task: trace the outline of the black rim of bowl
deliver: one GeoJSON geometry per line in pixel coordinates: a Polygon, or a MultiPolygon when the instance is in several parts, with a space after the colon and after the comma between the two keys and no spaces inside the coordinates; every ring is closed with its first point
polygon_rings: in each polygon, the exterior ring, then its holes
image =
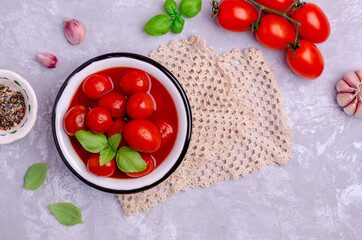
{"type": "Polygon", "coordinates": [[[62,85],[56,97],[53,108],[52,115],[52,128],[53,138],[58,152],[63,161],[70,171],[82,181],[88,185],[99,190],[106,192],[120,194],[130,194],[140,192],[154,187],[162,182],[168,178],[178,167],[184,158],[188,148],[190,142],[192,130],[192,124],[191,109],[186,95],[183,89],[180,84],[174,76],[167,69],[157,62],[147,57],[140,55],[131,53],[121,52],[116,52],[103,55],[91,59],[84,63],[71,73],[62,85]],[[140,188],[128,190],[117,190],[103,187],[93,183],[87,180],[75,171],[64,156],[59,144],[55,127],[56,123],[56,111],[59,100],[63,92],[71,78],[86,67],[94,62],[110,58],[118,58],[121,57],[131,58],[145,62],[154,66],[166,75],[171,81],[174,85],[178,91],[183,101],[184,107],[185,105],[187,123],[186,136],[183,148],[180,155],[175,163],[172,167],[162,178],[155,182],[149,185],[140,188]]]}

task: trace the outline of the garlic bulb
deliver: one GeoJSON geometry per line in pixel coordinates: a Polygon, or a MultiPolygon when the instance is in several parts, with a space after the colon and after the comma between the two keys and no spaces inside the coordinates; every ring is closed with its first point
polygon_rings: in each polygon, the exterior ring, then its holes
{"type": "Polygon", "coordinates": [[[65,34],[67,39],[72,45],[76,45],[81,43],[85,37],[86,33],[86,29],[84,25],[79,21],[74,19],[68,18],[67,17],[64,21],[64,26],[65,34]]]}
{"type": "Polygon", "coordinates": [[[355,72],[350,72],[345,75],[343,80],[341,80],[337,83],[336,88],[338,92],[337,97],[337,102],[344,110],[348,115],[353,115],[357,117],[362,117],[362,70],[359,70],[355,72]]]}
{"type": "Polygon", "coordinates": [[[48,68],[53,68],[57,67],[58,63],[58,59],[53,54],[47,53],[41,53],[36,55],[40,63],[44,66],[48,68]]]}

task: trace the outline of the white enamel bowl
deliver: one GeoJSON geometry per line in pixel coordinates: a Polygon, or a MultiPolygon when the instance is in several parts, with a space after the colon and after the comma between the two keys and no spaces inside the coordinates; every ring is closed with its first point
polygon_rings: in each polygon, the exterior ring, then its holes
{"type": "Polygon", "coordinates": [[[143,191],[155,186],[163,181],[173,173],[180,164],[186,153],[191,136],[191,113],[189,103],[185,94],[181,86],[176,79],[168,70],[158,63],[144,56],[128,53],[111,53],[94,58],[88,61],[75,70],[64,82],[56,98],[52,115],[52,121],[53,137],[60,156],[66,165],[80,180],[93,187],[100,190],[113,193],[125,194],[143,191]],[[176,106],[178,117],[178,131],[175,144],[171,152],[161,165],[148,175],[140,178],[130,179],[119,179],[99,177],[89,172],[86,167],[73,148],[69,139],[63,128],[63,118],[69,106],[71,100],[74,94],[84,79],[88,76],[99,71],[114,67],[128,67],[140,69],[148,73],[160,81],[166,88],[172,97],[176,106]]]}
{"type": "Polygon", "coordinates": [[[30,84],[22,77],[16,73],[8,70],[0,70],[0,84],[3,85],[8,86],[11,90],[16,91],[20,91],[24,97],[25,103],[26,108],[24,117],[20,123],[15,127],[5,131],[0,129],[0,144],[8,144],[20,139],[26,136],[30,131],[33,127],[36,121],[37,115],[37,108],[38,108],[36,96],[30,84]]]}

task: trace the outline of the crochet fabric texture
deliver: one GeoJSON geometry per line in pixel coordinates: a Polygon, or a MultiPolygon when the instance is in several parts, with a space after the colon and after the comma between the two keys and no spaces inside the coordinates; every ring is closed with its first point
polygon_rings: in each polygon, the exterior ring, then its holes
{"type": "Polygon", "coordinates": [[[161,46],[158,50],[151,53],[150,57],[165,66],[178,80],[186,92],[191,106],[193,123],[193,130],[192,137],[188,151],[183,161],[179,167],[169,178],[152,189],[136,194],[118,196],[119,200],[126,215],[135,215],[140,211],[145,212],[170,196],[182,190],[186,190],[191,187],[215,185],[222,180],[236,179],[240,176],[245,176],[249,173],[254,173],[266,165],[273,165],[275,162],[283,166],[291,159],[292,133],[286,121],[282,99],[276,80],[275,74],[269,67],[263,58],[262,52],[254,49],[248,49],[242,52],[236,48],[229,53],[217,55],[211,47],[207,47],[205,41],[194,35],[189,39],[173,42],[166,46],[161,46]]]}

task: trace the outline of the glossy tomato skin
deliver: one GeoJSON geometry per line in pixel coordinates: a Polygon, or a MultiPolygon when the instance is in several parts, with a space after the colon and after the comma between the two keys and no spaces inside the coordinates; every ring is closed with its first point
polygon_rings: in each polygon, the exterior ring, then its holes
{"type": "Polygon", "coordinates": [[[96,100],[100,98],[101,96],[110,91],[113,89],[113,84],[111,80],[107,75],[101,74],[93,74],[89,76],[83,81],[82,88],[82,89],[85,94],[89,99],[96,100]]]}
{"type": "Polygon", "coordinates": [[[104,107],[110,111],[112,117],[117,118],[123,117],[125,116],[126,106],[126,102],[127,100],[125,96],[117,92],[113,91],[108,93],[107,93],[101,97],[98,101],[98,106],[104,107]]]}
{"type": "Polygon", "coordinates": [[[136,150],[140,152],[147,153],[151,153],[155,152],[160,148],[162,140],[161,135],[158,128],[151,122],[147,120],[141,119],[137,119],[131,121],[127,123],[124,129],[124,137],[129,146],[136,150]]]}
{"type": "MultiPolygon", "coordinates": [[[[280,12],[283,12],[289,8],[294,2],[294,0],[255,0],[257,3],[261,4],[266,7],[280,12]]],[[[293,10],[293,8],[292,7],[289,11],[288,9],[287,15],[289,15],[293,10]]],[[[267,12],[269,12],[268,10],[267,12]]]]}
{"type": "Polygon", "coordinates": [[[324,69],[324,60],[322,55],[318,48],[312,43],[308,41],[304,40],[299,40],[300,46],[296,51],[295,58],[291,59],[294,55],[292,50],[288,50],[287,57],[288,64],[293,71],[298,75],[306,79],[312,80],[319,77],[322,73],[324,69]]]}
{"type": "Polygon", "coordinates": [[[295,39],[296,35],[295,31],[292,26],[285,18],[275,15],[267,15],[262,17],[259,29],[255,31],[256,38],[260,43],[266,47],[278,50],[282,50],[287,48],[287,43],[293,43],[295,39]]]}
{"type": "MultiPolygon", "coordinates": [[[[301,26],[299,27],[300,37],[311,42],[316,43],[320,43],[325,42],[328,38],[330,34],[330,25],[328,19],[320,7],[312,3],[307,3],[292,13],[291,18],[301,23],[301,26]]],[[[296,30],[296,27],[294,23],[293,26],[296,30]]]]}
{"type": "MultiPolygon", "coordinates": [[[[114,121],[112,127],[108,130],[106,134],[107,138],[108,138],[118,133],[123,134],[124,128],[127,122],[125,120],[121,119],[117,119],[115,120],[114,121]]],[[[127,145],[127,144],[124,137],[122,135],[121,141],[118,147],[119,148],[127,145]]]]}
{"type": "Polygon", "coordinates": [[[88,171],[98,176],[107,177],[108,177],[114,174],[116,170],[116,164],[114,159],[113,159],[109,162],[106,164],[102,166],[100,166],[99,159],[99,154],[92,154],[89,158],[87,163],[87,167],[88,171]]]}
{"type": "Polygon", "coordinates": [[[98,106],[91,109],[86,118],[86,124],[91,131],[95,134],[105,133],[106,132],[112,127],[113,123],[112,117],[109,111],[106,109],[98,106]]]}
{"type": "Polygon", "coordinates": [[[124,173],[130,177],[137,178],[148,175],[149,174],[154,170],[156,166],[156,162],[155,160],[150,154],[140,153],[141,156],[144,161],[145,161],[146,165],[146,169],[140,172],[134,172],[124,173]]]}
{"type": "Polygon", "coordinates": [[[149,94],[142,92],[136,92],[129,97],[127,103],[127,115],[133,119],[145,119],[149,117],[152,113],[154,109],[154,104],[153,100],[149,94]]]}
{"type": "Polygon", "coordinates": [[[68,110],[63,119],[63,126],[66,133],[70,136],[74,136],[77,131],[83,130],[87,130],[87,125],[86,127],[85,120],[87,115],[89,111],[88,108],[83,105],[77,105],[72,107],[72,108],[68,110]]]}
{"type": "Polygon", "coordinates": [[[166,144],[171,140],[174,133],[174,130],[171,124],[170,125],[167,121],[163,120],[160,119],[155,122],[155,124],[158,128],[160,132],[162,139],[162,143],[165,144],[166,144]]]}
{"type": "Polygon", "coordinates": [[[251,4],[243,0],[222,0],[219,5],[219,11],[216,16],[218,24],[223,28],[230,31],[239,32],[249,31],[252,23],[258,19],[258,12],[255,7],[251,4]]]}
{"type": "Polygon", "coordinates": [[[150,85],[150,81],[149,77],[144,71],[136,69],[129,72],[124,75],[120,80],[119,84],[121,92],[127,96],[137,92],[147,92],[149,89],[150,85]]]}

